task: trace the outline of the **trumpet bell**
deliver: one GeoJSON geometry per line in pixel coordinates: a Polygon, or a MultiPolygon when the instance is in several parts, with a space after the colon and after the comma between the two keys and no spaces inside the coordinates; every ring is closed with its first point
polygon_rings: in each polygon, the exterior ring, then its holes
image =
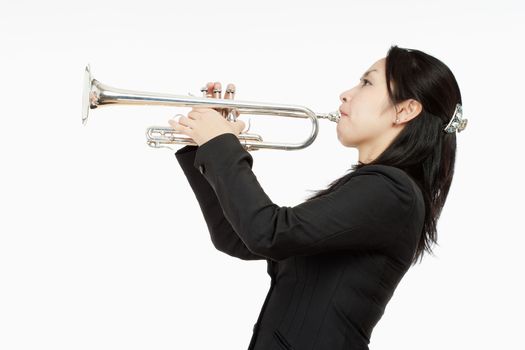
{"type": "Polygon", "coordinates": [[[90,102],[91,93],[92,89],[92,82],[93,80],[90,68],[90,65],[87,65],[85,69],[84,76],[83,86],[82,105],[82,125],[86,125],[89,115],[89,111],[91,107],[90,102]]]}

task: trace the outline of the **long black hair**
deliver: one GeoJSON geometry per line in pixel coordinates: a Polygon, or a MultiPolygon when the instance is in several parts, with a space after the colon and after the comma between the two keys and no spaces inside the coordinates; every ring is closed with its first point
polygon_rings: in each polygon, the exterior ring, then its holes
{"type": "Polygon", "coordinates": [[[440,60],[419,50],[401,48],[394,45],[388,51],[385,63],[386,84],[390,101],[395,105],[408,99],[414,99],[422,103],[422,111],[417,117],[412,119],[381,154],[371,162],[365,164],[360,161],[349,168],[350,172],[330,183],[328,188],[317,192],[306,201],[308,201],[331,192],[346,182],[353,171],[367,165],[378,164],[393,166],[403,170],[417,183],[423,194],[425,205],[425,217],[422,232],[412,261],[413,265],[422,260],[425,251],[433,255],[432,246],[437,243],[437,222],[447,197],[454,173],[456,150],[456,134],[442,131],[453,115],[457,103],[462,103],[459,86],[451,70],[440,60]]]}

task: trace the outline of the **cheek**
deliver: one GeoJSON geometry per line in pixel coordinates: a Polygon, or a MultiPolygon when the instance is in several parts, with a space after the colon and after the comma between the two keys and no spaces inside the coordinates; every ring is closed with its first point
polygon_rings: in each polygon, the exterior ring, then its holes
{"type": "Polygon", "coordinates": [[[374,126],[370,119],[364,118],[356,117],[345,117],[341,119],[337,126],[337,135],[339,140],[343,145],[348,146],[356,146],[368,140],[373,137],[376,131],[374,126]]]}
{"type": "Polygon", "coordinates": [[[342,117],[337,125],[336,129],[338,138],[341,143],[346,146],[350,146],[355,144],[355,142],[359,140],[359,127],[351,118],[347,117],[342,117]]]}

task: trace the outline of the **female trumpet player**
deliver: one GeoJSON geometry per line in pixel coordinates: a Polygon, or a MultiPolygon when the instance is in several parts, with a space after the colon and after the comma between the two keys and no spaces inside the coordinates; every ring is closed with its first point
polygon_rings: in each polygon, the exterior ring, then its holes
{"type": "MultiPolygon", "coordinates": [[[[272,201],[261,187],[252,171],[253,158],[243,147],[236,136],[245,128],[242,121],[230,122],[214,109],[195,108],[177,121],[168,121],[173,128],[192,138],[199,146],[184,146],[175,153],[201,208],[214,245],[218,250],[244,260],[266,259],[272,283],[254,329],[249,348],[257,350],[288,349],[332,350],[343,349],[368,349],[373,329],[381,317],[398,284],[408,269],[422,259],[424,252],[432,253],[432,245],[437,242],[436,223],[448,194],[454,171],[456,144],[456,130],[462,131],[467,119],[461,119],[461,97],[459,87],[451,70],[439,60],[423,52],[392,46],[385,57],[375,62],[361,78],[359,84],[340,94],[340,119],[337,125],[337,138],[343,146],[357,148],[359,158],[348,173],[332,182],[329,186],[295,207],[279,206],[272,201]]],[[[207,95],[220,98],[221,83],[207,83],[207,95]]],[[[224,98],[234,98],[234,85],[230,84],[224,98]]]]}

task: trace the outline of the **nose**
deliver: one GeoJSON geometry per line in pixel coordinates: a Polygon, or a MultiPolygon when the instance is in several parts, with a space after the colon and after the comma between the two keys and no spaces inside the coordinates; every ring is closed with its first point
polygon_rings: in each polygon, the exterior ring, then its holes
{"type": "Polygon", "coordinates": [[[350,90],[348,90],[340,94],[340,98],[341,102],[346,103],[350,98],[350,93],[349,95],[350,90]]]}

